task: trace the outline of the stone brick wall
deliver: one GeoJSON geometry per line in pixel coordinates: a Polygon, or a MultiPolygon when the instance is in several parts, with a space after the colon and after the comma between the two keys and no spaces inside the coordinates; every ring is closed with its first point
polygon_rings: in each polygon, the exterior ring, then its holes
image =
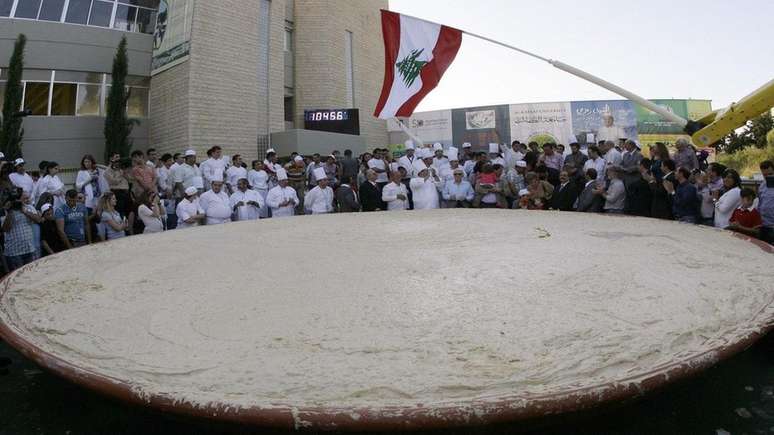
{"type": "Polygon", "coordinates": [[[303,126],[303,109],[334,108],[349,108],[347,84],[347,61],[345,55],[346,30],[353,32],[354,82],[354,93],[355,107],[360,109],[361,132],[370,148],[385,146],[388,140],[386,122],[372,117],[381,89],[384,70],[384,53],[379,9],[388,9],[388,0],[362,0],[354,1],[332,0],[302,0],[296,2],[294,21],[295,34],[295,90],[296,100],[295,121],[297,126],[303,126]]]}
{"type": "Polygon", "coordinates": [[[172,154],[182,152],[190,146],[189,100],[189,77],[190,65],[187,61],[154,76],[151,81],[150,102],[151,106],[150,113],[150,130],[151,142],[160,154],[168,152],[172,154]]]}

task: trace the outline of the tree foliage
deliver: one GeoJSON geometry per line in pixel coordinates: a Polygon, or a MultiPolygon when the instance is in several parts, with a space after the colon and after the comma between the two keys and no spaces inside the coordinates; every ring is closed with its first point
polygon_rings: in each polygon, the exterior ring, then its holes
{"type": "Polygon", "coordinates": [[[4,154],[6,158],[13,159],[22,157],[22,144],[24,131],[22,127],[23,118],[18,115],[22,108],[22,102],[23,90],[21,81],[24,61],[24,51],[26,43],[26,36],[20,33],[14,45],[13,53],[9,61],[8,74],[2,114],[2,122],[0,125],[0,151],[4,154]]]}
{"type": "Polygon", "coordinates": [[[766,113],[747,122],[745,126],[741,129],[733,132],[725,137],[717,146],[718,151],[728,153],[734,153],[750,147],[754,147],[760,149],[764,149],[771,143],[770,139],[771,135],[769,134],[774,128],[774,119],[769,111],[766,113]]]}
{"type": "Polygon", "coordinates": [[[126,110],[129,93],[126,87],[126,79],[128,72],[127,41],[124,36],[119,45],[113,62],[112,73],[112,81],[107,100],[106,116],[104,129],[105,143],[105,160],[107,161],[112,154],[118,153],[123,157],[128,157],[132,147],[132,141],[130,137],[135,121],[128,118],[126,110]]]}

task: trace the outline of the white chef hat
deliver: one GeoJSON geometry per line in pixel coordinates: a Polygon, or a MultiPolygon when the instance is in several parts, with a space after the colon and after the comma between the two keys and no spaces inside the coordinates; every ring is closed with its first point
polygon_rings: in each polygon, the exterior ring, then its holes
{"type": "Polygon", "coordinates": [[[495,143],[490,143],[489,146],[489,153],[492,154],[499,154],[500,150],[499,148],[499,144],[495,143]]]}
{"type": "Polygon", "coordinates": [[[527,166],[527,165],[526,161],[522,160],[520,160],[516,162],[516,167],[526,168],[527,166]]]}
{"type": "Polygon", "coordinates": [[[414,172],[418,174],[420,171],[425,170],[427,169],[427,165],[421,160],[415,160],[413,163],[414,172]]]}
{"type": "Polygon", "coordinates": [[[408,140],[406,140],[404,144],[406,150],[411,150],[415,149],[415,146],[412,140],[410,139],[408,140]]]}
{"type": "Polygon", "coordinates": [[[21,158],[17,158],[14,162],[14,166],[24,165],[25,163],[25,161],[21,158]]]}
{"type": "Polygon", "coordinates": [[[447,153],[449,161],[457,161],[459,160],[458,153],[458,149],[454,147],[450,147],[447,153]]]}
{"type": "Polygon", "coordinates": [[[41,212],[44,213],[53,207],[52,206],[50,203],[44,203],[41,208],[41,212]]]}
{"type": "Polygon", "coordinates": [[[196,151],[191,149],[187,150],[186,150],[184,154],[185,157],[192,156],[196,156],[196,151]]]}
{"type": "Polygon", "coordinates": [[[526,189],[521,189],[518,193],[519,197],[521,197],[529,194],[529,190],[525,188],[526,189]]]}
{"type": "Polygon", "coordinates": [[[213,182],[222,182],[224,181],[223,174],[221,173],[216,173],[218,172],[214,173],[210,181],[213,182]]]}
{"type": "Polygon", "coordinates": [[[313,171],[316,181],[318,181],[323,180],[328,178],[324,168],[317,168],[313,171]]]}
{"type": "Polygon", "coordinates": [[[462,148],[472,148],[472,144],[468,142],[466,142],[462,144],[462,148]]]}
{"type": "Polygon", "coordinates": [[[270,153],[276,153],[276,150],[273,148],[269,148],[266,152],[267,156],[270,153]]]}
{"type": "Polygon", "coordinates": [[[303,161],[304,160],[302,156],[298,155],[294,157],[294,161],[299,162],[299,161],[303,161]]]}
{"type": "Polygon", "coordinates": [[[185,189],[185,194],[188,196],[194,195],[194,194],[198,193],[198,191],[196,187],[192,186],[185,189]]]}
{"type": "Polygon", "coordinates": [[[286,170],[282,168],[278,168],[276,171],[276,176],[278,181],[288,180],[287,172],[286,170]]]}
{"type": "Polygon", "coordinates": [[[429,148],[425,148],[424,151],[423,155],[423,159],[427,159],[435,157],[434,156],[434,152],[429,148]]]}
{"type": "Polygon", "coordinates": [[[440,143],[437,142],[433,144],[433,151],[443,151],[443,145],[440,143]]]}

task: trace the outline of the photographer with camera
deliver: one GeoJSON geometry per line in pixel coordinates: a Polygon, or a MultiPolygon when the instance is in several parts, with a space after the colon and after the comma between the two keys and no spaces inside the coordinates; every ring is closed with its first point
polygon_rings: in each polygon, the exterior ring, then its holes
{"type": "Polygon", "coordinates": [[[29,201],[29,195],[18,189],[9,196],[9,200],[3,205],[6,213],[2,226],[4,234],[4,256],[8,271],[12,271],[35,260],[37,249],[35,241],[35,235],[34,226],[41,220],[32,207],[24,203],[29,201]]]}

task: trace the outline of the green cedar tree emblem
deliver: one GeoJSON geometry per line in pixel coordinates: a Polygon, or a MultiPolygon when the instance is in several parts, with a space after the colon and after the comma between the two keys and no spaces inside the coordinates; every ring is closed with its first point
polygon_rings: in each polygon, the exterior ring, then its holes
{"type": "Polygon", "coordinates": [[[411,87],[411,86],[419,75],[421,70],[428,62],[424,61],[418,61],[417,59],[424,50],[424,48],[420,50],[415,49],[401,61],[396,64],[398,71],[407,87],[411,87]]]}

